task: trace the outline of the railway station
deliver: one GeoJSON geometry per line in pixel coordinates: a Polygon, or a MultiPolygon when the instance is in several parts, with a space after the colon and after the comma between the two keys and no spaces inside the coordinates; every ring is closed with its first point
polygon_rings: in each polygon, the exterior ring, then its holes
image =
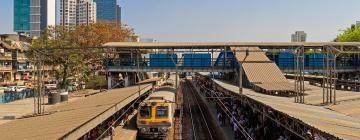
{"type": "Polygon", "coordinates": [[[360,43],[346,42],[298,42],[294,43],[276,42],[160,42],[150,43],[128,42],[110,42],[92,49],[103,49],[107,57],[104,70],[107,74],[107,90],[81,99],[60,103],[46,109],[43,115],[24,116],[0,125],[0,139],[137,139],[142,138],[175,139],[272,139],[284,138],[291,139],[360,139],[360,76],[360,43]],[[120,77],[124,79],[124,88],[115,88],[120,77]]]}

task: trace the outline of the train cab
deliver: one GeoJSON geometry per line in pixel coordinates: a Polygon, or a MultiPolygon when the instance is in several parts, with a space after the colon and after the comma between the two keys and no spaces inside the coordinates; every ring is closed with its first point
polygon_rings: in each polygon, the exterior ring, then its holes
{"type": "Polygon", "coordinates": [[[175,109],[175,89],[169,86],[165,86],[158,89],[147,98],[144,102],[140,104],[138,111],[137,120],[137,124],[139,136],[145,138],[162,138],[166,137],[169,131],[173,125],[173,117],[175,109]]]}

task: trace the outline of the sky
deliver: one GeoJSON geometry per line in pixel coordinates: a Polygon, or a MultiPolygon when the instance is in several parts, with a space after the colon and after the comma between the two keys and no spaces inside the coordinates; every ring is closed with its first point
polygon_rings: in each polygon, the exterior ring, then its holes
{"type": "MultiPolygon", "coordinates": [[[[286,41],[290,41],[291,34],[298,30],[303,30],[308,34],[307,41],[331,41],[344,29],[360,20],[360,0],[120,0],[118,1],[122,8],[122,22],[134,28],[136,34],[144,38],[153,38],[159,41],[286,41]]],[[[13,0],[1,0],[0,9],[0,33],[12,33],[13,15],[13,0]]]]}

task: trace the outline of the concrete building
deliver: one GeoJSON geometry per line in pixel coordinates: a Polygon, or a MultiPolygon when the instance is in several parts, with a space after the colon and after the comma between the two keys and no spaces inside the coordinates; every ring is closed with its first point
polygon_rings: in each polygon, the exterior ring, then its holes
{"type": "Polygon", "coordinates": [[[117,20],[116,20],[120,25],[121,23],[121,8],[118,4],[117,6],[117,13],[116,11],[117,15],[117,20]]]}
{"type": "Polygon", "coordinates": [[[295,33],[291,35],[291,42],[306,42],[306,38],[307,34],[303,31],[296,31],[295,33]]]}
{"type": "Polygon", "coordinates": [[[95,0],[95,1],[97,5],[97,20],[100,21],[107,21],[118,22],[120,25],[121,15],[121,7],[118,5],[116,0],[95,0]]]}
{"type": "Polygon", "coordinates": [[[14,32],[16,32],[20,34],[28,34],[30,31],[30,0],[14,0],[14,24],[13,28],[14,32]]]}
{"type": "Polygon", "coordinates": [[[30,0],[30,36],[34,37],[35,36],[40,36],[41,32],[49,26],[54,26],[56,23],[56,1],[54,0],[30,0]]]}
{"type": "MultiPolygon", "coordinates": [[[[20,82],[24,82],[26,81],[33,80],[34,70],[34,66],[28,59],[25,54],[27,49],[29,45],[29,43],[27,43],[27,37],[15,34],[4,34],[0,35],[0,85],[13,85],[20,82]]],[[[54,72],[51,67],[47,66],[44,66],[43,73],[44,71],[44,78],[48,78],[53,77],[49,75],[54,75],[54,72]]]]}
{"type": "Polygon", "coordinates": [[[92,0],[60,0],[59,12],[60,14],[59,19],[60,17],[60,25],[66,26],[73,27],[77,25],[81,25],[85,24],[87,25],[91,23],[95,23],[96,21],[96,3],[92,0]]]}
{"type": "Polygon", "coordinates": [[[95,23],[96,21],[96,3],[92,0],[78,0],[77,7],[77,22],[76,20],[77,25],[87,25],[91,23],[95,23]]]}
{"type": "Polygon", "coordinates": [[[59,9],[60,17],[60,25],[67,26],[76,26],[76,18],[77,0],[60,0],[60,11],[59,9]]]}

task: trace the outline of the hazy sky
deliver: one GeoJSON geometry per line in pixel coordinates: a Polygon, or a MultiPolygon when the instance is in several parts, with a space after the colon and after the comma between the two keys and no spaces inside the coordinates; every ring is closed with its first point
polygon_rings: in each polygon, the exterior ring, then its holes
{"type": "MultiPolygon", "coordinates": [[[[360,19],[360,0],[121,0],[120,4],[122,7],[122,19],[124,23],[134,28],[136,33],[142,37],[147,38],[153,38],[160,41],[290,41],[290,35],[296,30],[304,30],[308,35],[308,41],[331,41],[339,32],[339,30],[346,28],[360,19]]],[[[12,32],[13,0],[1,0],[0,9],[0,33],[7,33],[12,32]]]]}

